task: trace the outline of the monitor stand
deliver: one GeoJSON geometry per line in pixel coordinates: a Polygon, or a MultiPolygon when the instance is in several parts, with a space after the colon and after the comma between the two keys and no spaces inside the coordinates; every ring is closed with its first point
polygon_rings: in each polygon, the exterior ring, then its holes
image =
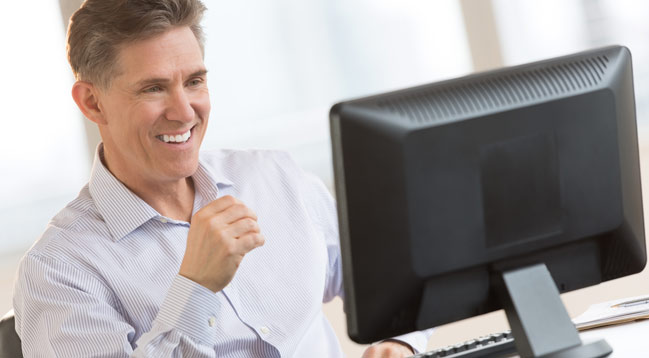
{"type": "Polygon", "coordinates": [[[563,304],[556,286],[545,264],[537,264],[525,267],[501,272],[502,283],[498,289],[510,326],[518,353],[523,358],[593,358],[606,357],[612,353],[612,349],[604,339],[587,344],[582,344],[580,337],[563,304]]]}

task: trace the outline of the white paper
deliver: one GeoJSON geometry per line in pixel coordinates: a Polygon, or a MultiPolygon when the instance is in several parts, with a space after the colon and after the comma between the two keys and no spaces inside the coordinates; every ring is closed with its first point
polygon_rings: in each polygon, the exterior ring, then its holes
{"type": "Polygon", "coordinates": [[[573,319],[573,323],[579,328],[603,324],[619,322],[629,320],[649,317],[649,295],[619,299],[592,305],[581,315],[573,319]]]}

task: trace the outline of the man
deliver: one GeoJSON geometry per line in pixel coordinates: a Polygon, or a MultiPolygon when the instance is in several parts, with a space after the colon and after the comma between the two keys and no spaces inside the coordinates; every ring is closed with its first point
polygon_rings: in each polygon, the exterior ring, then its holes
{"type": "MultiPolygon", "coordinates": [[[[47,230],[21,262],[14,298],[17,331],[26,357],[178,357],[342,357],[335,335],[322,313],[321,304],[342,293],[340,258],[334,202],[322,184],[302,172],[285,154],[267,151],[221,151],[198,154],[207,127],[210,109],[200,21],[205,6],[198,0],[89,0],[72,16],[68,37],[68,58],[77,80],[72,89],[73,98],[85,116],[98,125],[101,136],[88,186],[49,223],[47,230]]],[[[412,347],[424,348],[428,335],[420,332],[370,346],[364,357],[403,357],[413,354],[412,347]]]]}

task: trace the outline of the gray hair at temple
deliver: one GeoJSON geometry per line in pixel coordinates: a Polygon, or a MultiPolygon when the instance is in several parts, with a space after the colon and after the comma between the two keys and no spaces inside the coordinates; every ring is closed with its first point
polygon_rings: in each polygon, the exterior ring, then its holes
{"type": "Polygon", "coordinates": [[[76,79],[92,83],[103,89],[109,88],[113,78],[118,75],[119,68],[117,58],[121,46],[150,38],[177,27],[189,26],[204,53],[204,35],[200,22],[206,8],[200,0],[86,0],[70,19],[67,38],[67,50],[68,60],[76,79]]]}

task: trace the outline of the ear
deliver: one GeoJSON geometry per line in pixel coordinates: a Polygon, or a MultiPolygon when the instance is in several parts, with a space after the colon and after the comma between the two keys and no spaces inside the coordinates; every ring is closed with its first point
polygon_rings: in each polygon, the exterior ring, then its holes
{"type": "Polygon", "coordinates": [[[83,81],[76,81],[72,88],[72,96],[77,105],[85,117],[99,125],[106,125],[107,123],[104,112],[103,113],[99,104],[99,90],[91,83],[83,81]]]}

